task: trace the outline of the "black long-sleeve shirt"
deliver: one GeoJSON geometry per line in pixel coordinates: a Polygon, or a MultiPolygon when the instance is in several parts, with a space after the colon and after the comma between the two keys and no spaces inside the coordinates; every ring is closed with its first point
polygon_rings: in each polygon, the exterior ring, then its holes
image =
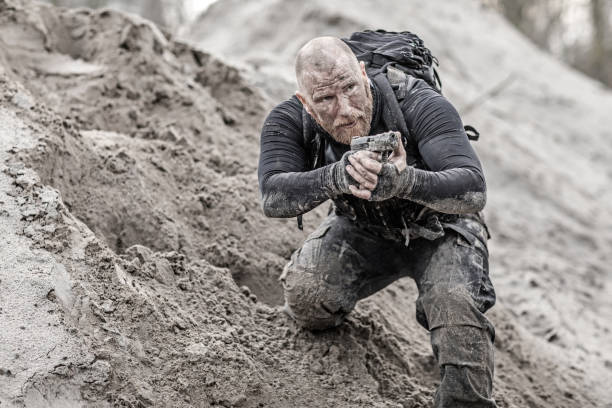
{"type": "MultiPolygon", "coordinates": [[[[356,216],[374,218],[387,216],[386,208],[408,208],[412,214],[418,213],[424,206],[438,212],[453,214],[478,212],[483,208],[486,200],[486,187],[481,165],[465,133],[459,114],[446,98],[434,91],[424,81],[418,81],[400,103],[417,155],[422,168],[416,169],[414,186],[402,197],[394,198],[377,203],[369,202],[347,194],[335,198],[328,187],[330,182],[326,167],[338,160],[350,147],[336,142],[319,127],[318,131],[324,134],[325,150],[324,166],[313,170],[308,168],[309,159],[304,145],[302,105],[295,96],[275,107],[265,121],[261,136],[261,150],[258,172],[263,208],[266,215],[273,217],[292,217],[307,212],[330,198],[337,202],[341,201],[357,208],[356,216]]],[[[382,120],[383,98],[374,83],[372,87],[374,107],[370,134],[375,134],[388,130],[382,120]]],[[[386,221],[378,220],[386,225],[386,221]]]]}

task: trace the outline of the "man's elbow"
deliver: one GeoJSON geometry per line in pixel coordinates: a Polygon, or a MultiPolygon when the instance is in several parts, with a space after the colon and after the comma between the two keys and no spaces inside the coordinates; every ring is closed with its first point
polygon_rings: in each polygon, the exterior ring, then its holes
{"type": "Polygon", "coordinates": [[[464,201],[464,213],[472,213],[479,212],[483,210],[486,204],[487,198],[487,190],[486,183],[481,171],[479,171],[476,178],[477,180],[468,193],[463,196],[461,201],[464,201]]]}
{"type": "Polygon", "coordinates": [[[266,202],[262,200],[261,203],[261,207],[263,212],[265,216],[270,218],[274,218],[274,213],[272,209],[269,205],[266,205],[266,202]]]}
{"type": "Polygon", "coordinates": [[[470,211],[465,211],[471,213],[479,212],[483,210],[486,204],[487,199],[486,188],[481,191],[475,192],[470,193],[466,204],[470,211]]]}
{"type": "Polygon", "coordinates": [[[487,198],[487,192],[486,183],[480,172],[477,182],[472,187],[461,199],[463,203],[462,208],[462,213],[474,213],[479,212],[483,210],[486,204],[487,198]]]}
{"type": "Polygon", "coordinates": [[[277,196],[273,193],[273,189],[268,184],[268,179],[260,180],[260,204],[263,212],[266,217],[274,218],[278,218],[276,207],[276,202],[275,197],[277,196]]]}
{"type": "Polygon", "coordinates": [[[264,191],[266,192],[262,192],[261,201],[261,207],[265,216],[272,218],[287,218],[293,216],[290,212],[290,208],[287,204],[287,200],[281,194],[272,192],[264,191]]]}
{"type": "Polygon", "coordinates": [[[261,207],[263,212],[266,217],[274,218],[278,217],[276,209],[274,207],[272,200],[270,200],[270,194],[268,193],[262,192],[260,199],[260,201],[261,207]]]}
{"type": "Polygon", "coordinates": [[[262,201],[262,205],[261,205],[263,212],[266,217],[273,218],[283,218],[277,208],[273,207],[273,206],[268,204],[264,201],[262,201]]]}

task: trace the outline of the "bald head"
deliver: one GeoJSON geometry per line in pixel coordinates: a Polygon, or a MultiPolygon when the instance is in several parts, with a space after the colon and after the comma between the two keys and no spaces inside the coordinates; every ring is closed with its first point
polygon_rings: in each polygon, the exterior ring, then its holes
{"type": "Polygon", "coordinates": [[[296,59],[295,69],[298,88],[303,92],[308,88],[309,78],[312,73],[319,72],[330,72],[338,67],[357,71],[360,69],[358,61],[349,46],[338,38],[329,36],[312,39],[299,50],[296,59]]]}
{"type": "Polygon", "coordinates": [[[373,101],[368,77],[363,63],[359,63],[352,51],[343,41],[334,37],[319,37],[310,41],[299,50],[296,60],[296,77],[298,84],[297,97],[305,109],[325,131],[337,141],[344,144],[350,144],[353,137],[367,135],[369,131],[373,108],[373,101]]]}

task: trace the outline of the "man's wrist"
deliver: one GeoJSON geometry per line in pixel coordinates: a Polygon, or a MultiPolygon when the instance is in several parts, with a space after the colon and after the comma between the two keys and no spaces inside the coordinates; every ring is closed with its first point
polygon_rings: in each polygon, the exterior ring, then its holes
{"type": "Polygon", "coordinates": [[[330,198],[346,193],[350,193],[348,179],[345,168],[344,157],[339,161],[327,166],[325,173],[324,188],[330,198]]]}
{"type": "Polygon", "coordinates": [[[416,181],[416,173],[415,168],[411,166],[407,166],[403,171],[399,173],[399,188],[396,196],[400,198],[409,198],[412,191],[413,191],[416,181]]]}

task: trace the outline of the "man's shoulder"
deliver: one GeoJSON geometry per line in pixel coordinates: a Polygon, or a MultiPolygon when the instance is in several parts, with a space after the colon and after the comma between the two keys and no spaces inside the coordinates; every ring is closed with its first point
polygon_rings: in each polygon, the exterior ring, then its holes
{"type": "Polygon", "coordinates": [[[303,132],[303,120],[302,105],[297,97],[293,96],[279,104],[270,111],[263,125],[261,134],[262,140],[272,140],[276,142],[280,140],[293,140],[302,146],[303,132]]]}
{"type": "MultiPolygon", "coordinates": [[[[392,82],[394,90],[394,96],[406,119],[413,116],[426,105],[432,104],[447,103],[447,99],[424,80],[410,75],[406,75],[404,80],[400,84],[392,82]]],[[[390,103],[388,99],[380,91],[385,106],[390,103]]]]}
{"type": "Polygon", "coordinates": [[[413,77],[408,77],[403,93],[402,92],[402,87],[399,87],[398,92],[399,92],[398,99],[403,100],[407,102],[422,102],[420,101],[428,100],[433,97],[435,98],[439,97],[444,98],[440,93],[433,88],[425,81],[421,79],[413,77]]]}
{"type": "Polygon", "coordinates": [[[275,106],[270,112],[266,121],[266,122],[271,121],[279,120],[284,121],[289,121],[301,125],[302,121],[302,110],[303,108],[301,103],[297,97],[294,94],[293,96],[275,106]]]}

